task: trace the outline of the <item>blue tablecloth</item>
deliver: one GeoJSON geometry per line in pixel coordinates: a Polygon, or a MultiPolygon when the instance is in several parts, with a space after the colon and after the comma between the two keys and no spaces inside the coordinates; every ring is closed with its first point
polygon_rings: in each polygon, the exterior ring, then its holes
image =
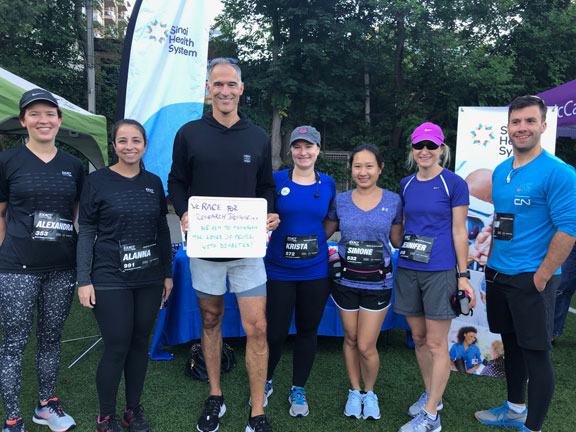
{"type": "MultiPolygon", "coordinates": [[[[185,251],[181,248],[177,253],[174,259],[173,272],[174,287],[167,308],[160,311],[153,338],[150,356],[153,360],[169,360],[174,357],[160,348],[185,343],[195,339],[200,339],[202,326],[198,300],[192,287],[188,258],[185,251]]],[[[238,337],[245,336],[235,295],[228,293],[224,295],[225,312],[222,324],[222,331],[223,337],[238,337]]],[[[333,336],[343,336],[343,331],[338,309],[330,297],[329,297],[318,331],[318,335],[333,336]]],[[[382,327],[383,330],[394,328],[409,328],[403,316],[394,313],[390,308],[382,327]]],[[[297,331],[293,322],[290,329],[291,335],[297,331]]]]}

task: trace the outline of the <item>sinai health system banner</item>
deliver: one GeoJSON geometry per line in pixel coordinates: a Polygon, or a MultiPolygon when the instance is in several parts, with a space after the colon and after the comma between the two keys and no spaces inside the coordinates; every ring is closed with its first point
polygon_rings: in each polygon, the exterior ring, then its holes
{"type": "MultiPolygon", "coordinates": [[[[466,180],[470,191],[470,203],[467,222],[469,244],[468,267],[471,272],[471,284],[475,290],[477,301],[473,316],[461,316],[452,322],[449,338],[450,350],[453,368],[478,374],[499,377],[504,377],[503,360],[504,351],[499,335],[493,334],[489,331],[486,313],[486,287],[484,273],[491,240],[490,233],[494,210],[491,199],[492,185],[492,173],[495,167],[506,159],[512,156],[512,146],[507,133],[508,107],[459,107],[455,171],[466,180]],[[475,333],[476,341],[465,353],[463,342],[466,333],[475,333]]],[[[549,153],[554,153],[557,127],[557,107],[550,107],[547,114],[547,130],[542,136],[542,145],[549,153]]]]}
{"type": "Polygon", "coordinates": [[[160,176],[166,189],[166,183],[171,164],[173,139],[183,124],[201,117],[204,103],[208,40],[210,23],[207,17],[207,3],[212,0],[138,0],[134,7],[128,28],[122,60],[116,115],[117,119],[128,118],[137,120],[143,124],[146,130],[149,143],[144,159],[146,169],[160,176]]]}

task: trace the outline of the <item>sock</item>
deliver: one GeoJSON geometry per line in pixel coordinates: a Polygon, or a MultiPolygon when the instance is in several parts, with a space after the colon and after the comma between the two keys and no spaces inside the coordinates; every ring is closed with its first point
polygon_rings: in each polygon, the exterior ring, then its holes
{"type": "Polygon", "coordinates": [[[522,413],[526,410],[526,406],[522,405],[515,404],[508,401],[508,405],[511,410],[518,414],[522,413]]]}
{"type": "Polygon", "coordinates": [[[431,414],[425,410],[424,411],[425,413],[430,420],[435,421],[437,420],[438,416],[438,414],[434,415],[431,414]]]}

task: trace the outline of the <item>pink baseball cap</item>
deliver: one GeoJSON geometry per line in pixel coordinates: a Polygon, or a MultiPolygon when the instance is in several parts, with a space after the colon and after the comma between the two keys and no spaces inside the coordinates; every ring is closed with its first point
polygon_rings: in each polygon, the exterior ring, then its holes
{"type": "Polygon", "coordinates": [[[412,143],[413,144],[423,141],[430,141],[440,146],[443,144],[444,139],[444,135],[441,128],[437,125],[429,122],[426,122],[418,126],[411,135],[412,143]]]}

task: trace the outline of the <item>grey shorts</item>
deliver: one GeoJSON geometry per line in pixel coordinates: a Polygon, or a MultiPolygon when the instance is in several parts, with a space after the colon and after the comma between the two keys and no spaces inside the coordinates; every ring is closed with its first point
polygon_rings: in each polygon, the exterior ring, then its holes
{"type": "Polygon", "coordinates": [[[193,288],[197,291],[197,296],[203,298],[214,296],[224,295],[227,290],[227,277],[228,281],[229,291],[239,296],[266,296],[266,273],[264,263],[262,258],[247,258],[221,262],[211,261],[195,258],[190,258],[190,268],[193,288]]]}
{"type": "Polygon", "coordinates": [[[452,319],[457,317],[450,303],[450,296],[455,294],[457,289],[457,284],[456,269],[441,271],[420,271],[401,268],[398,268],[396,273],[395,286],[395,297],[393,307],[394,312],[407,316],[420,316],[424,315],[427,319],[435,320],[452,319]]]}

